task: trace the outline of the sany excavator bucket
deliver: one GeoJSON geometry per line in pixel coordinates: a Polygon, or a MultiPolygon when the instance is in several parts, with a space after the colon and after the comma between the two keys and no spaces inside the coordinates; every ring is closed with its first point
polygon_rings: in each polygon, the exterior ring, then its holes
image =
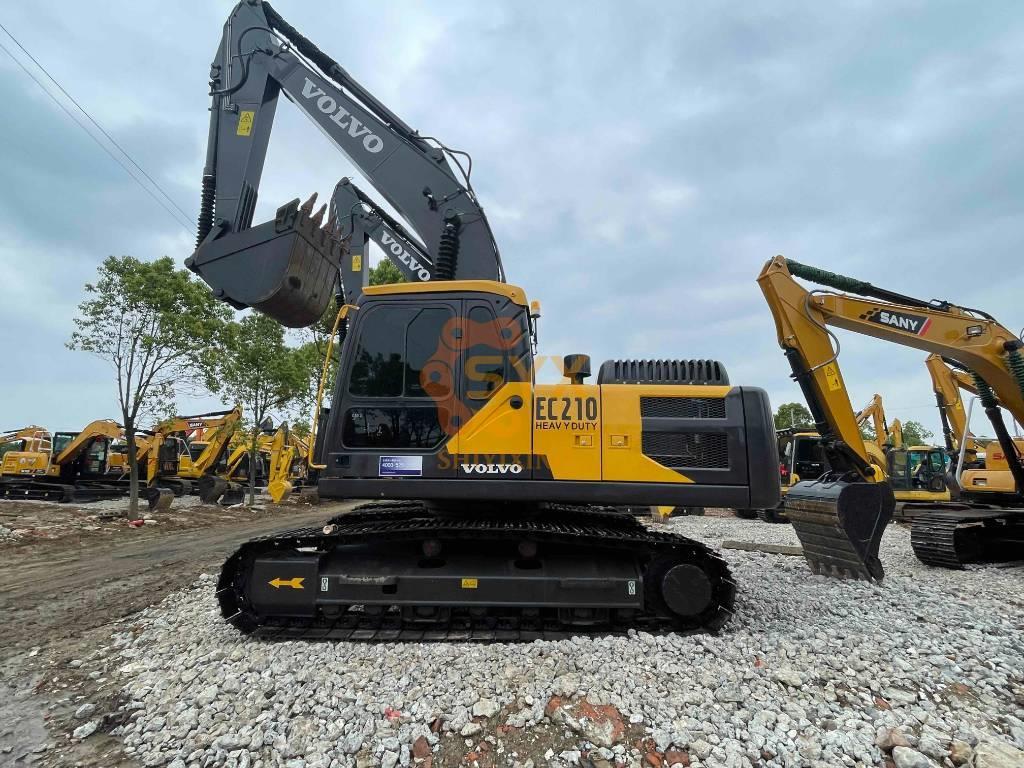
{"type": "Polygon", "coordinates": [[[288,327],[307,327],[321,317],[335,293],[343,243],[336,235],[333,221],[321,229],[324,208],[314,216],[310,215],[316,194],[300,207],[298,198],[278,209],[274,220],[239,232],[225,232],[226,226],[214,227],[185,265],[201,276],[218,297],[238,308],[252,307],[288,327]]]}
{"type": "Polygon", "coordinates": [[[895,499],[889,483],[832,481],[828,477],[813,481],[802,481],[791,487],[785,499],[785,511],[801,542],[805,556],[812,570],[818,574],[878,581],[884,578],[884,570],[878,555],[881,538],[894,513],[895,499]]]}

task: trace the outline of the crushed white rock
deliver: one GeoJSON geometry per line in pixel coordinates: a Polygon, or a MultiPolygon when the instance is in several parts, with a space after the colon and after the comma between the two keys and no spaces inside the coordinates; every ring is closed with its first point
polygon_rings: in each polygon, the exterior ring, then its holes
{"type": "MultiPolygon", "coordinates": [[[[220,619],[212,575],[137,616],[116,638],[125,698],[133,716],[117,731],[141,765],[283,765],[322,768],[363,765],[407,766],[417,764],[410,751],[419,738],[436,751],[441,740],[492,732],[497,724],[526,728],[551,720],[544,712],[552,696],[615,707],[627,728],[643,728],[658,750],[684,749],[695,767],[883,765],[948,765],[1024,749],[1024,569],[987,568],[956,572],[926,568],[913,558],[906,529],[890,526],[881,553],[888,575],[882,586],[813,577],[801,558],[736,551],[726,553],[740,590],[735,617],[720,635],[587,638],[525,644],[376,644],[247,640],[220,619]],[[429,727],[440,719],[440,735],[429,727]]],[[[794,544],[791,527],[720,518],[681,518],[669,523],[674,530],[717,546],[726,538],[794,544]]],[[[631,744],[593,744],[579,730],[575,748],[548,752],[547,762],[564,765],[589,752],[639,767],[642,756],[631,744]]]]}

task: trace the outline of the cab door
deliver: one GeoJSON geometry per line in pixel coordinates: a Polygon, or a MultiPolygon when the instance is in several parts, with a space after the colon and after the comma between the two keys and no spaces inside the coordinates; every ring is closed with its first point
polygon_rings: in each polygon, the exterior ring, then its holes
{"type": "Polygon", "coordinates": [[[533,399],[533,374],[530,358],[529,336],[518,308],[503,297],[467,298],[462,300],[462,322],[459,329],[460,367],[458,374],[459,389],[454,416],[458,429],[455,437],[456,473],[457,477],[478,480],[515,480],[532,478],[534,469],[531,418],[533,399]]]}

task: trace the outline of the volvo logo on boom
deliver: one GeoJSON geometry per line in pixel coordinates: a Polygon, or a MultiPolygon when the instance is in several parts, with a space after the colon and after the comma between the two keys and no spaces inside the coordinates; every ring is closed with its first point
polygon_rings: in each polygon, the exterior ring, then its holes
{"type": "Polygon", "coordinates": [[[896,311],[879,309],[872,309],[864,314],[860,318],[878,324],[918,335],[923,335],[931,324],[931,319],[925,316],[896,311]]]}
{"type": "Polygon", "coordinates": [[[381,231],[381,240],[383,245],[397,258],[417,274],[418,279],[424,282],[429,282],[431,279],[431,273],[419,262],[394,238],[386,231],[381,231]]]}
{"type": "Polygon", "coordinates": [[[341,105],[338,105],[335,99],[324,91],[307,77],[301,93],[306,100],[314,100],[318,110],[326,115],[341,128],[347,130],[348,135],[354,139],[360,139],[365,151],[375,154],[381,152],[384,145],[384,141],[341,105]]]}

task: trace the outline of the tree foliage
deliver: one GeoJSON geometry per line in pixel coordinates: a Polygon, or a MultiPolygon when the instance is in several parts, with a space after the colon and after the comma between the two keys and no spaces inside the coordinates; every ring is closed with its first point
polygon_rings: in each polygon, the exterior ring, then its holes
{"type": "Polygon", "coordinates": [[[904,444],[908,446],[917,445],[929,445],[934,433],[925,427],[918,421],[911,420],[902,423],[902,428],[904,444]]]}
{"type": "Polygon", "coordinates": [[[273,319],[259,313],[251,313],[239,322],[231,322],[226,327],[217,367],[218,379],[217,387],[225,393],[228,400],[241,404],[248,417],[249,459],[249,502],[253,504],[255,495],[255,480],[259,442],[260,426],[267,417],[289,409],[308,392],[308,363],[303,349],[290,347],[286,344],[284,328],[273,319]]]}
{"type": "Polygon", "coordinates": [[[814,421],[810,412],[803,404],[795,402],[781,404],[778,408],[774,416],[775,429],[804,428],[813,428],[814,421]]]}
{"type": "Polygon", "coordinates": [[[404,276],[395,264],[388,259],[383,259],[375,266],[370,268],[368,277],[370,285],[381,285],[406,282],[404,276]]]}
{"type": "MultiPolygon", "coordinates": [[[[155,417],[168,411],[176,395],[211,382],[215,343],[230,313],[227,307],[215,299],[206,287],[167,257],[147,262],[128,256],[110,256],[100,265],[96,281],[85,285],[86,298],[79,304],[74,330],[67,344],[69,349],[89,352],[108,362],[113,370],[127,443],[132,446],[141,417],[155,417]]],[[[135,451],[128,451],[130,478],[129,514],[136,514],[138,503],[138,466],[135,451]]]]}

